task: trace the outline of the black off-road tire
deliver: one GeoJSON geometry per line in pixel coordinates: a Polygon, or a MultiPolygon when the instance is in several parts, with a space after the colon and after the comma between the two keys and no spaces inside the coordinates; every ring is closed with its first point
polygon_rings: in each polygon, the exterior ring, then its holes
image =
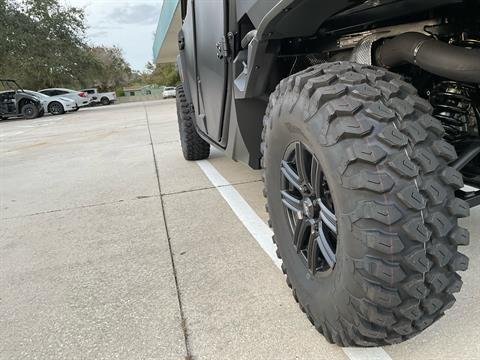
{"type": "Polygon", "coordinates": [[[105,106],[108,105],[110,105],[111,101],[106,97],[102,97],[101,100],[101,104],[105,106]]]}
{"type": "Polygon", "coordinates": [[[200,160],[208,158],[210,154],[210,144],[208,143],[199,136],[194,124],[194,112],[193,105],[187,101],[183,87],[183,84],[176,87],[177,96],[176,98],[178,122],[180,135],[181,145],[184,157],[187,160],[200,160]]]}
{"type": "Polygon", "coordinates": [[[457,246],[469,244],[469,231],[458,226],[457,218],[469,216],[469,205],[454,196],[455,190],[463,186],[462,174],[447,165],[457,158],[454,148],[442,139],[444,130],[440,122],[431,115],[431,105],[417,95],[417,90],[398,75],[380,68],[344,62],[335,62],[315,66],[282,80],[271,96],[264,120],[262,140],[265,192],[270,219],[283,269],[296,300],[316,329],[330,342],[343,346],[376,346],[398,343],[416,335],[440,318],[455,302],[454,293],[460,291],[463,282],[457,272],[467,270],[468,258],[457,251],[457,246]],[[302,262],[294,248],[280,196],[280,164],[286,148],[292,141],[302,141],[315,153],[326,175],[334,201],[338,230],[336,264],[330,272],[313,275],[302,262]]]}
{"type": "Polygon", "coordinates": [[[38,117],[39,115],[39,111],[36,105],[35,105],[31,103],[26,103],[28,104],[23,105],[21,109],[22,115],[27,119],[33,119],[38,117]]]}

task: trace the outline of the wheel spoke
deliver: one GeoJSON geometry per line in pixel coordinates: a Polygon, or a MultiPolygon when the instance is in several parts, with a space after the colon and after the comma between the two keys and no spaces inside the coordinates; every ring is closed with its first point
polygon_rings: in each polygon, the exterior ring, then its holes
{"type": "Polygon", "coordinates": [[[315,158],[316,157],[312,157],[311,172],[311,177],[310,175],[312,189],[314,196],[319,196],[320,190],[320,184],[319,186],[320,181],[319,176],[320,178],[320,168],[318,162],[315,158]]]}
{"type": "Polygon", "coordinates": [[[319,198],[320,210],[320,215],[322,222],[323,223],[335,234],[337,234],[337,222],[335,214],[334,214],[322,203],[320,199],[319,198]]]}
{"type": "Polygon", "coordinates": [[[291,184],[300,191],[302,191],[301,181],[299,177],[292,168],[286,161],[282,161],[282,165],[281,170],[282,173],[290,184],[291,184]]]}
{"type": "Polygon", "coordinates": [[[320,250],[324,258],[327,262],[330,267],[333,268],[334,264],[336,263],[336,259],[335,254],[331,248],[331,247],[326,238],[324,233],[320,228],[320,230],[316,239],[317,242],[320,250]]]}
{"type": "Polygon", "coordinates": [[[298,176],[301,183],[306,183],[308,182],[308,178],[306,173],[305,164],[305,152],[303,144],[299,142],[295,144],[295,160],[298,173],[298,176]]]}
{"type": "Polygon", "coordinates": [[[300,219],[303,217],[302,215],[301,200],[298,199],[289,194],[287,191],[283,190],[281,193],[282,198],[282,202],[287,208],[293,212],[298,219],[300,219]]]}
{"type": "Polygon", "coordinates": [[[298,253],[299,252],[303,249],[303,247],[305,240],[305,232],[309,229],[309,225],[307,221],[303,219],[298,221],[295,228],[294,237],[294,244],[298,253]]]}
{"type": "Polygon", "coordinates": [[[312,233],[309,238],[307,254],[307,265],[310,270],[313,274],[315,274],[317,267],[317,262],[319,246],[318,245],[314,233],[312,233]]]}

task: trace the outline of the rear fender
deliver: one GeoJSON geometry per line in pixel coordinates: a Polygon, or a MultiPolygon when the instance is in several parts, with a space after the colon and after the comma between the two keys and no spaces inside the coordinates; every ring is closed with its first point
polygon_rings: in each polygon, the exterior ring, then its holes
{"type": "Polygon", "coordinates": [[[351,0],[330,0],[326,1],[310,0],[281,0],[264,16],[257,30],[257,39],[261,41],[297,37],[308,37],[315,34],[323,22],[336,13],[356,4],[351,0]]]}
{"type": "Polygon", "coordinates": [[[236,98],[244,98],[257,97],[267,95],[268,76],[261,76],[261,74],[270,74],[274,65],[274,60],[279,48],[277,44],[279,40],[290,38],[303,38],[315,35],[322,23],[334,14],[355,4],[352,0],[331,0],[327,1],[311,0],[280,0],[263,18],[258,27],[256,35],[249,45],[247,71],[242,82],[242,88],[236,88],[236,98]]]}
{"type": "MultiPolygon", "coordinates": [[[[262,120],[267,104],[267,97],[272,88],[281,79],[275,79],[277,61],[275,61],[280,50],[280,40],[291,38],[305,38],[316,34],[322,23],[334,14],[354,4],[351,0],[281,0],[264,15],[259,23],[257,18],[252,18],[253,24],[258,23],[256,35],[246,49],[240,51],[234,61],[234,106],[236,118],[231,120],[231,126],[235,128],[230,130],[233,135],[240,137],[242,141],[230,141],[226,151],[235,159],[247,159],[249,165],[257,170],[260,166],[261,155],[260,151],[262,124],[262,120]]],[[[244,6],[244,10],[255,9],[256,3],[252,0],[249,6],[244,6]]],[[[245,15],[241,13],[236,15],[240,18],[245,15]]],[[[265,3],[261,3],[263,11],[265,3]]],[[[251,19],[251,14],[247,11],[248,15],[251,19]]]]}

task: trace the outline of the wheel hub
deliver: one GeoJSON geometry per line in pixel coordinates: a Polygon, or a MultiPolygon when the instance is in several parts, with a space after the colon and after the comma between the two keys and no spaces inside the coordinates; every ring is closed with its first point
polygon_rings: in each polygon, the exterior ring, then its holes
{"type": "Polygon", "coordinates": [[[303,215],[307,218],[309,219],[313,219],[315,215],[315,206],[313,201],[308,197],[302,200],[303,215]]]}
{"type": "Polygon", "coordinates": [[[314,154],[301,142],[295,142],[288,147],[281,165],[282,185],[281,196],[287,218],[292,232],[293,244],[311,272],[313,273],[326,271],[334,267],[336,260],[335,254],[337,243],[337,222],[329,187],[319,163],[314,154]]]}

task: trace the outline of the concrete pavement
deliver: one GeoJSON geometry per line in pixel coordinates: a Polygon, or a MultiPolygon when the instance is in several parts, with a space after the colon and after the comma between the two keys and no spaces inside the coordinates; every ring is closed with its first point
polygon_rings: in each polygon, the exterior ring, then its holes
{"type": "MultiPolygon", "coordinates": [[[[0,122],[0,359],[111,359],[324,359],[347,359],[341,348],[329,344],[313,328],[295,303],[281,274],[196,163],[183,161],[178,138],[174,100],[91,108],[58,117],[0,122]]],[[[471,258],[470,269],[463,275],[464,289],[457,297],[457,304],[442,320],[419,336],[405,343],[384,349],[394,359],[475,359],[480,351],[480,333],[477,327],[480,317],[480,268],[477,260],[480,254],[480,209],[475,209],[464,223],[472,233],[472,245],[464,251],[471,258]]],[[[229,181],[261,219],[266,220],[259,173],[214,151],[209,161],[229,181]]]]}

